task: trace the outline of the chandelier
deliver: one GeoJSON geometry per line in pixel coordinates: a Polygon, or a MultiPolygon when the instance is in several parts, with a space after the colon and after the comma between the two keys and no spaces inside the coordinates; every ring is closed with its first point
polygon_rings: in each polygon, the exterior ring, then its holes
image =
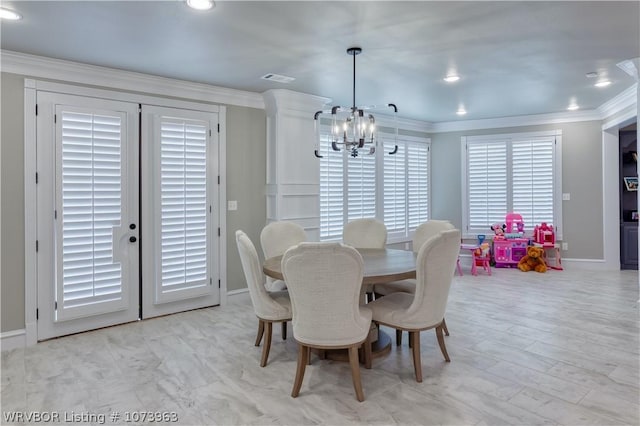
{"type": "MultiPolygon", "coordinates": [[[[314,116],[314,125],[317,143],[320,144],[320,127],[318,121],[322,114],[331,114],[331,146],[334,151],[340,151],[345,150],[351,157],[355,158],[359,156],[360,150],[364,150],[364,155],[372,155],[376,153],[377,137],[377,128],[373,114],[364,112],[376,108],[375,106],[361,107],[356,107],[356,56],[362,52],[362,47],[352,47],[347,49],[348,54],[353,56],[353,102],[351,108],[344,108],[340,106],[333,106],[330,111],[317,111],[314,116]]],[[[386,106],[394,110],[394,121],[397,114],[397,106],[391,103],[386,106]]],[[[316,157],[323,158],[317,148],[314,153],[316,157]]],[[[397,144],[395,149],[388,154],[393,154],[397,153],[397,144]]],[[[397,143],[397,124],[394,131],[397,143]]]]}

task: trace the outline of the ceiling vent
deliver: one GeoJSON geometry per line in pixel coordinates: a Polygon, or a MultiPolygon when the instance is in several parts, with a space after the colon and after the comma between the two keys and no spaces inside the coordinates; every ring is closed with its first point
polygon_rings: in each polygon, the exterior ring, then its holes
{"type": "Polygon", "coordinates": [[[282,75],[274,74],[275,73],[270,73],[261,77],[261,79],[278,82],[281,83],[289,83],[295,80],[295,78],[282,75]]]}

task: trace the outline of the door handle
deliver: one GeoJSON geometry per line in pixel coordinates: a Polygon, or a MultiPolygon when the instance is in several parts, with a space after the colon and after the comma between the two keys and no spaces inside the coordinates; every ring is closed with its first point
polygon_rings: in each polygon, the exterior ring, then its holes
{"type": "Polygon", "coordinates": [[[137,238],[135,236],[131,236],[129,239],[130,242],[133,243],[137,241],[137,238]]]}

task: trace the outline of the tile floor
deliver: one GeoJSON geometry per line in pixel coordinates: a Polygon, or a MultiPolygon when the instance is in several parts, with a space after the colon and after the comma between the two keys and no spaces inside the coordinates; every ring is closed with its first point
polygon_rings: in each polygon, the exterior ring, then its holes
{"type": "Polygon", "coordinates": [[[592,425],[640,425],[639,384],[639,335],[638,272],[549,271],[545,274],[493,268],[493,276],[455,276],[446,316],[451,335],[445,339],[452,363],[444,363],[432,331],[422,333],[423,384],[415,381],[406,335],[402,347],[393,347],[390,356],[375,361],[372,370],[361,369],[366,402],[356,402],[347,363],[314,360],[308,367],[299,399],[290,398],[296,363],[296,346],[293,340],[282,341],[276,326],[269,363],[265,368],[258,367],[261,348],[253,346],[257,324],[248,296],[234,296],[230,305],[193,311],[50,340],[28,348],[2,352],[1,379],[2,424],[10,423],[5,416],[11,412],[54,411],[63,415],[92,413],[97,424],[105,414],[105,424],[112,424],[112,412],[121,413],[117,423],[125,423],[125,411],[131,416],[140,411],[176,412],[179,424],[253,424],[257,425],[346,424],[533,425],[543,424],[592,425]]]}

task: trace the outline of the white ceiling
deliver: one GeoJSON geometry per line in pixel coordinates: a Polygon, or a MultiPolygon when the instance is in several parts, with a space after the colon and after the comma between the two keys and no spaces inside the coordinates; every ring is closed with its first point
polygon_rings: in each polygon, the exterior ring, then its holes
{"type": "Polygon", "coordinates": [[[397,103],[401,116],[433,122],[461,120],[454,112],[463,105],[469,113],[462,119],[478,119],[565,111],[572,100],[584,110],[594,109],[635,83],[633,79],[615,65],[621,61],[640,57],[640,2],[535,2],[387,2],[379,1],[283,2],[217,1],[217,8],[203,13],[190,9],[181,1],[2,1],[2,6],[18,11],[25,17],[20,22],[1,22],[1,45],[3,49],[257,92],[278,87],[332,98],[335,104],[351,106],[352,57],[346,54],[346,47],[361,46],[364,51],[357,58],[357,104],[362,105],[397,103]],[[614,82],[609,87],[597,89],[584,73],[596,71],[614,82]],[[269,72],[295,77],[294,83],[284,85],[259,79],[269,72]],[[441,79],[452,69],[463,77],[457,84],[447,84],[441,79]]]}

